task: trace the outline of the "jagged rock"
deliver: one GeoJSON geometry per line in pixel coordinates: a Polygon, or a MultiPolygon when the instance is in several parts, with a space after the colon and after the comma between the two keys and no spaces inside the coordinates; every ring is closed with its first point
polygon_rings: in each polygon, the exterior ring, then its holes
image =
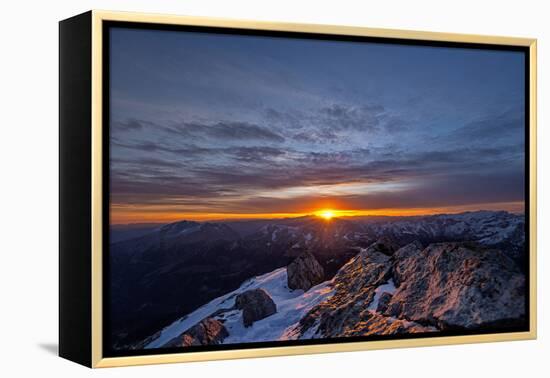
{"type": "Polygon", "coordinates": [[[238,295],[235,300],[235,307],[243,311],[243,323],[245,327],[251,326],[255,321],[260,320],[277,312],[276,305],[270,296],[262,289],[255,289],[253,290],[249,290],[238,295]]]}
{"type": "Polygon", "coordinates": [[[432,324],[441,329],[465,329],[485,328],[495,326],[525,324],[525,278],[515,263],[500,250],[492,250],[468,243],[439,243],[430,245],[420,253],[411,247],[408,255],[395,269],[400,285],[394,294],[385,312],[386,315],[403,318],[425,324],[432,324]]]}
{"type": "Polygon", "coordinates": [[[342,336],[346,337],[357,336],[387,335],[434,332],[438,330],[434,327],[424,326],[417,323],[401,319],[397,319],[372,312],[364,311],[363,320],[360,322],[352,324],[346,328],[342,336]]]}
{"type": "Polygon", "coordinates": [[[394,260],[393,273],[393,279],[396,286],[400,285],[403,279],[403,274],[408,268],[410,264],[409,259],[414,258],[422,252],[423,248],[422,244],[418,241],[415,241],[399,249],[395,252],[393,256],[394,260]]]}
{"type": "Polygon", "coordinates": [[[315,325],[318,326],[318,334],[324,337],[341,337],[356,329],[356,325],[369,319],[371,315],[367,308],[369,303],[374,299],[375,289],[389,278],[392,266],[390,256],[384,253],[389,250],[388,246],[377,242],[364,249],[339,270],[333,280],[335,292],[332,297],[316,306],[305,315],[300,322],[302,334],[315,325]]]}
{"type": "Polygon", "coordinates": [[[377,312],[382,313],[387,310],[388,305],[391,300],[392,296],[392,294],[387,292],[383,292],[380,296],[376,310],[377,312]]]}
{"type": "Polygon", "coordinates": [[[180,335],[171,340],[163,346],[166,347],[177,347],[186,346],[209,345],[214,345],[220,343],[229,335],[225,327],[220,321],[210,317],[204,319],[180,335]]]}
{"type": "Polygon", "coordinates": [[[287,273],[288,287],[293,290],[297,289],[301,289],[305,291],[309,290],[312,287],[324,281],[325,276],[323,267],[319,263],[311,253],[306,252],[297,257],[294,261],[287,266],[287,273]]]}

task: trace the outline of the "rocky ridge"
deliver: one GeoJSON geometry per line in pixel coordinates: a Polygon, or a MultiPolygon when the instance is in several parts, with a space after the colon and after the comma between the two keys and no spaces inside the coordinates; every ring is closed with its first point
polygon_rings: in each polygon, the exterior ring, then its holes
{"type": "Polygon", "coordinates": [[[496,327],[525,325],[525,278],[516,264],[504,253],[472,243],[436,243],[424,248],[416,241],[396,250],[390,243],[378,241],[362,251],[339,271],[334,278],[335,294],[328,300],[314,307],[300,322],[300,333],[312,337],[366,336],[376,334],[432,332],[440,330],[480,329],[489,330],[496,327]],[[384,286],[392,287],[390,291],[379,291],[384,286]]]}

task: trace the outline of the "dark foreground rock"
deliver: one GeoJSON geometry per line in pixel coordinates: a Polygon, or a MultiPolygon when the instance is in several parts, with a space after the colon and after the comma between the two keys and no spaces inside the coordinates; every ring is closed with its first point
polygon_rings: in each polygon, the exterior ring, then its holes
{"type": "Polygon", "coordinates": [[[477,245],[464,243],[438,243],[429,246],[421,252],[413,246],[402,253],[402,258],[397,260],[394,268],[395,280],[399,285],[385,311],[385,315],[406,319],[424,324],[432,324],[441,329],[467,329],[484,328],[505,325],[523,324],[525,317],[525,278],[515,263],[501,251],[481,247],[477,245]]]}
{"type": "Polygon", "coordinates": [[[293,290],[300,289],[307,291],[312,287],[324,281],[325,277],[324,269],[323,268],[311,253],[305,252],[299,256],[291,263],[287,267],[287,271],[288,287],[293,290]]]}
{"type": "Polygon", "coordinates": [[[276,305],[270,296],[262,289],[253,289],[237,295],[235,302],[235,307],[243,311],[243,323],[245,327],[249,327],[255,322],[276,313],[276,305]]]}
{"type": "Polygon", "coordinates": [[[176,347],[187,346],[210,345],[214,345],[220,343],[229,335],[225,327],[219,320],[210,317],[201,321],[177,337],[167,343],[162,347],[176,347]]]}

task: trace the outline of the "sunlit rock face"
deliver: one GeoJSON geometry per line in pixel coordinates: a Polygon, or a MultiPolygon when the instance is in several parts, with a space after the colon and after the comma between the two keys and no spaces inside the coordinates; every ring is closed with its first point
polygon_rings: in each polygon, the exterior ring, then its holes
{"type": "Polygon", "coordinates": [[[516,323],[521,324],[525,316],[525,278],[513,261],[499,250],[490,249],[467,243],[438,243],[429,246],[419,253],[415,253],[405,259],[396,261],[398,280],[401,284],[393,295],[384,313],[389,316],[404,318],[426,324],[432,324],[441,329],[465,328],[470,329],[507,325],[516,323]]]}
{"type": "Polygon", "coordinates": [[[385,253],[391,248],[381,242],[376,242],[368,248],[364,249],[355,257],[342,267],[333,280],[335,291],[333,297],[315,307],[301,320],[302,332],[307,332],[311,327],[316,327],[316,334],[320,337],[338,337],[365,332],[366,322],[374,321],[369,305],[375,297],[375,289],[391,278],[392,258],[385,253]]]}
{"type": "Polygon", "coordinates": [[[440,330],[479,329],[491,329],[495,327],[522,325],[525,320],[525,278],[516,264],[501,251],[470,243],[439,243],[430,245],[425,249],[416,241],[394,251],[382,241],[378,241],[362,251],[339,271],[334,278],[335,295],[312,309],[301,321],[302,333],[307,334],[314,327],[316,337],[364,336],[400,333],[432,332],[440,330]]]}
{"type": "Polygon", "coordinates": [[[407,270],[410,263],[410,259],[414,258],[422,252],[423,248],[422,243],[415,241],[399,249],[394,255],[393,273],[392,275],[395,283],[398,287],[405,278],[404,273],[407,270]]]}

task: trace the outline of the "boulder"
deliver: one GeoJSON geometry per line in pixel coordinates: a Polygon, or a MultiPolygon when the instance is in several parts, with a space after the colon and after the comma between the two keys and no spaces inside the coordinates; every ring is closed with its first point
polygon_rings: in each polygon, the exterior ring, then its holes
{"type": "Polygon", "coordinates": [[[228,335],[228,332],[222,323],[218,320],[210,317],[204,319],[167,343],[162,347],[176,347],[187,346],[210,345],[220,344],[228,335]]]}
{"type": "Polygon", "coordinates": [[[270,296],[262,289],[255,289],[246,291],[238,295],[235,300],[235,307],[243,311],[243,323],[245,327],[249,327],[256,321],[263,319],[277,312],[276,305],[270,296]]]}
{"type": "Polygon", "coordinates": [[[289,289],[301,289],[305,291],[309,290],[312,287],[324,281],[325,276],[323,267],[319,263],[311,253],[305,252],[300,255],[291,263],[287,267],[287,281],[289,289]]]}
{"type": "Polygon", "coordinates": [[[384,314],[389,316],[406,319],[424,324],[431,324],[443,330],[450,329],[470,329],[517,325],[525,325],[526,308],[525,297],[525,278],[515,263],[499,250],[489,249],[470,243],[439,243],[430,245],[420,253],[415,251],[405,259],[406,263],[398,268],[400,285],[393,295],[384,314]]]}

